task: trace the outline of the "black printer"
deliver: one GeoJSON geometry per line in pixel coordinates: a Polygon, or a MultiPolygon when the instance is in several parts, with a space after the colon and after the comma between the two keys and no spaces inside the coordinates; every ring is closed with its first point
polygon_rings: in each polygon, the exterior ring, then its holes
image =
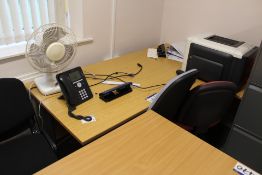
{"type": "Polygon", "coordinates": [[[203,36],[192,37],[188,38],[187,43],[184,60],[182,66],[182,70],[189,70],[195,68],[199,70],[199,79],[206,81],[212,81],[225,80],[234,82],[240,89],[244,85],[250,73],[255,57],[257,53],[257,47],[252,46],[244,42],[234,40],[215,35],[201,35],[203,36]]]}

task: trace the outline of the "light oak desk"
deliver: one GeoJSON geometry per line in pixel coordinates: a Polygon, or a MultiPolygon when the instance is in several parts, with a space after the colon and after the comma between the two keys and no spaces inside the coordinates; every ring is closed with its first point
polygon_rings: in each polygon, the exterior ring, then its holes
{"type": "MultiPolygon", "coordinates": [[[[136,88],[133,88],[133,92],[107,103],[99,99],[98,93],[99,93],[115,86],[112,85],[107,85],[102,84],[91,87],[94,97],[90,100],[78,106],[74,113],[84,115],[94,115],[96,122],[84,124],[77,120],[69,117],[67,113],[66,101],[57,99],[61,94],[46,96],[41,95],[37,89],[32,89],[32,93],[63,127],[67,129],[71,135],[72,135],[83,145],[93,140],[132,119],[146,110],[150,103],[145,100],[148,96],[159,91],[162,86],[145,90],[136,88]]],[[[133,53],[113,59],[92,64],[82,68],[85,73],[105,74],[109,74],[117,71],[134,73],[139,70],[137,63],[143,64],[143,69],[140,74],[132,78],[124,77],[124,81],[130,81],[141,84],[142,87],[165,83],[176,75],[176,70],[182,65],[178,62],[166,59],[161,59],[155,60],[146,57],[146,50],[133,53]]],[[[98,81],[97,80],[87,79],[90,86],[98,81]]]]}
{"type": "Polygon", "coordinates": [[[237,161],[191,134],[152,111],[147,112],[91,143],[40,171],[35,174],[52,175],[69,175],[73,174],[78,175],[90,174],[94,175],[101,174],[117,174],[121,175],[136,174],[150,175],[155,174],[159,175],[161,174],[166,175],[170,174],[185,175],[226,175],[237,174],[232,170],[237,161]]]}
{"type": "MultiPolygon", "coordinates": [[[[112,85],[101,84],[90,88],[95,96],[90,100],[78,106],[74,113],[84,115],[94,115],[97,121],[95,122],[87,124],[83,124],[79,121],[68,116],[66,104],[64,100],[59,100],[58,98],[61,94],[57,94],[49,96],[42,96],[37,89],[33,89],[32,93],[55,118],[62,126],[68,130],[71,135],[72,135],[83,145],[116,128],[117,127],[134,118],[145,111],[149,105],[149,101],[148,103],[145,98],[157,92],[163,87],[154,88],[143,90],[144,89],[133,88],[133,92],[107,103],[99,99],[98,93],[99,93],[113,87],[112,85]]],[[[146,50],[144,50],[123,56],[83,67],[83,71],[86,73],[105,74],[109,74],[118,71],[134,73],[140,68],[135,64],[139,63],[143,66],[143,70],[136,76],[132,78],[128,77],[122,78],[126,81],[130,81],[141,84],[142,87],[166,83],[172,78],[176,76],[176,70],[181,68],[181,63],[179,62],[163,58],[156,59],[146,58],[146,50]]],[[[97,80],[88,79],[89,86],[99,81],[97,80]]],[[[202,81],[198,81],[192,86],[196,86],[202,83],[202,81]]]]}

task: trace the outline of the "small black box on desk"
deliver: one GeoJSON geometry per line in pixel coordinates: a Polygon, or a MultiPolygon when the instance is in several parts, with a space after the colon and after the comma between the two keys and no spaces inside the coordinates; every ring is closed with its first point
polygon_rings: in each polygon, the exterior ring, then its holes
{"type": "Polygon", "coordinates": [[[115,99],[128,93],[132,91],[131,85],[133,84],[130,82],[128,82],[113,88],[100,93],[99,94],[99,98],[106,102],[108,102],[115,99]]]}

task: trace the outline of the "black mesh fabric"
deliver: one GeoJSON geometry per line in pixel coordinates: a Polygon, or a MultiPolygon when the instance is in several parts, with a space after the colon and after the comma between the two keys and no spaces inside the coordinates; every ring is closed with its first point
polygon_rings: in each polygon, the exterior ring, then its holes
{"type": "Polygon", "coordinates": [[[25,123],[26,120],[31,119],[34,115],[34,111],[32,107],[32,105],[29,99],[27,91],[24,85],[20,80],[12,78],[1,78],[0,81],[0,109],[1,113],[0,120],[0,135],[3,135],[4,133],[9,131],[23,123],[25,123]]]}
{"type": "Polygon", "coordinates": [[[6,175],[10,174],[11,175],[27,175],[32,174],[36,172],[57,160],[57,158],[50,146],[43,136],[39,134],[34,135],[24,136],[13,140],[7,143],[0,145],[0,168],[1,174],[6,175]]]}

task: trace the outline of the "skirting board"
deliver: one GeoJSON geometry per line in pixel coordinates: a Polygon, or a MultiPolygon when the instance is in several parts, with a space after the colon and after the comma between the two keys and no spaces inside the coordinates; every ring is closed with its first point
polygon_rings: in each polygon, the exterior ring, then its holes
{"type": "Polygon", "coordinates": [[[37,72],[34,72],[25,74],[15,77],[15,78],[22,80],[20,81],[32,81],[36,78],[43,75],[43,73],[37,72]]]}

